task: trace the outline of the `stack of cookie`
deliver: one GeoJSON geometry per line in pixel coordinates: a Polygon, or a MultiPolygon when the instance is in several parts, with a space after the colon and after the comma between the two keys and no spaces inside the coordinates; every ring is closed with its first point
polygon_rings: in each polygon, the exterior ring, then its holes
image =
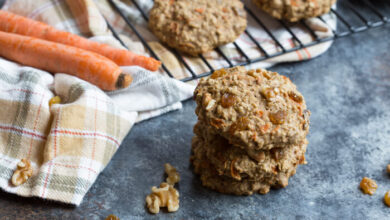
{"type": "Polygon", "coordinates": [[[248,71],[243,67],[233,67],[235,68],[217,70],[208,78],[202,79],[195,91],[195,99],[197,103],[196,113],[199,119],[194,128],[195,135],[192,144],[193,155],[192,160],[195,172],[200,175],[203,185],[223,193],[228,193],[242,195],[249,195],[255,192],[266,194],[271,187],[287,187],[289,177],[295,174],[298,165],[305,163],[305,154],[307,143],[306,135],[309,129],[309,117],[310,113],[306,108],[305,101],[294,85],[287,77],[261,69],[248,71]]]}

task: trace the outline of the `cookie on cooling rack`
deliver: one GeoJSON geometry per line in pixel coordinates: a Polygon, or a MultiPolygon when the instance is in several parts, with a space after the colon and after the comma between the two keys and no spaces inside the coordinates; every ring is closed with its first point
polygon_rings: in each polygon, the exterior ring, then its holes
{"type": "Polygon", "coordinates": [[[291,22],[295,22],[301,19],[319,16],[323,14],[328,13],[331,7],[337,0],[289,0],[285,1],[279,0],[253,0],[253,2],[263,10],[272,16],[278,19],[283,19],[291,22]]]}
{"type": "Polygon", "coordinates": [[[227,1],[215,0],[155,0],[154,5],[150,12],[149,21],[149,27],[152,31],[162,42],[171,47],[190,55],[197,55],[211,50],[218,46],[232,42],[245,30],[247,23],[245,10],[243,8],[243,3],[239,0],[231,0],[227,1]]]}
{"type": "Polygon", "coordinates": [[[202,78],[199,83],[194,93],[194,97],[197,103],[196,112],[198,119],[216,132],[224,137],[232,144],[247,150],[268,150],[274,148],[282,148],[294,145],[302,145],[306,139],[309,128],[309,117],[310,113],[306,108],[305,100],[301,94],[297,91],[296,87],[288,78],[277,73],[261,69],[247,71],[244,67],[233,67],[235,68],[217,70],[208,78],[202,78]]]}

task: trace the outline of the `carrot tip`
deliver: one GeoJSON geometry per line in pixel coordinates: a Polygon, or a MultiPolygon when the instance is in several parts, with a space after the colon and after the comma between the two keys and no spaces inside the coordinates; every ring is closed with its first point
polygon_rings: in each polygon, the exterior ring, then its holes
{"type": "Polygon", "coordinates": [[[118,78],[116,84],[116,88],[121,89],[119,88],[124,88],[128,87],[131,83],[133,79],[130,75],[121,73],[118,78]]]}

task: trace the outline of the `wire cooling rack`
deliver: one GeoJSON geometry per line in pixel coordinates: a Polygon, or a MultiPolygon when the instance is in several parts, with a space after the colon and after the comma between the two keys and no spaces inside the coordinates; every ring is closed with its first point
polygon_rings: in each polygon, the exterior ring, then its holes
{"type": "MultiPolygon", "coordinates": [[[[214,49],[225,62],[226,60],[227,67],[231,67],[239,65],[246,65],[262,61],[291,52],[316,45],[328,41],[330,41],[356,33],[368,30],[368,29],[383,26],[390,22],[390,1],[386,0],[377,0],[373,1],[363,0],[338,0],[337,5],[337,10],[331,9],[330,14],[334,15],[337,19],[337,29],[331,29],[332,33],[330,37],[321,38],[303,21],[297,22],[302,26],[312,35],[312,41],[304,44],[291,29],[294,24],[278,20],[282,27],[291,34],[291,36],[294,41],[294,47],[286,48],[277,38],[271,29],[267,27],[262,19],[254,13],[253,9],[245,6],[248,18],[254,19],[269,36],[278,48],[275,53],[269,53],[262,47],[260,42],[246,29],[244,33],[254,44],[261,53],[261,56],[253,58],[248,56],[242,48],[235,41],[233,44],[235,48],[244,58],[243,62],[234,62],[219,48],[214,49]]],[[[203,77],[211,74],[216,69],[210,63],[202,54],[198,55],[201,60],[207,66],[208,71],[200,73],[195,72],[186,60],[180,53],[173,49],[172,52],[188,71],[191,76],[180,79],[183,81],[189,81],[203,77]]],[[[159,59],[156,53],[144,38],[133,23],[123,12],[114,1],[109,0],[110,4],[118,13],[154,58],[159,59]]],[[[131,0],[135,7],[140,11],[143,18],[148,22],[148,16],[146,12],[142,10],[140,6],[135,0],[131,0]]],[[[109,28],[117,39],[124,45],[118,34],[108,22],[109,28]]],[[[162,68],[170,77],[174,77],[171,71],[163,63],[162,68]]],[[[321,16],[317,17],[331,28],[331,25],[327,23],[326,19],[321,16]]]]}

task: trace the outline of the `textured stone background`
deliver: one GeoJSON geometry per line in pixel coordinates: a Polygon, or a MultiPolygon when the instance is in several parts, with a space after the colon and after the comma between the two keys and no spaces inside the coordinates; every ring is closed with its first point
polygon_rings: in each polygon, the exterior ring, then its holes
{"type": "Polygon", "coordinates": [[[112,213],[124,219],[279,219],[386,219],[390,214],[390,208],[386,207],[382,201],[384,193],[390,189],[390,176],[386,174],[385,169],[390,160],[390,29],[388,24],[385,28],[375,29],[346,38],[337,40],[328,52],[313,60],[305,62],[279,65],[270,69],[289,76],[305,97],[312,114],[307,156],[308,164],[299,167],[297,174],[291,178],[288,188],[277,190],[272,190],[269,194],[246,197],[223,195],[201,187],[199,178],[192,173],[189,162],[192,127],[197,119],[194,113],[195,103],[191,100],[185,102],[183,109],[136,125],[131,131],[109,165],[101,174],[79,207],[73,207],[34,198],[23,198],[0,191],[0,219],[24,218],[29,219],[102,219],[112,213]],[[179,211],[175,213],[161,213],[156,216],[149,215],[144,208],[144,200],[152,185],[158,185],[163,179],[163,165],[167,161],[178,168],[182,178],[179,187],[181,202],[179,211]],[[373,196],[363,195],[358,188],[359,182],[364,175],[377,180],[379,188],[373,196]]]}

